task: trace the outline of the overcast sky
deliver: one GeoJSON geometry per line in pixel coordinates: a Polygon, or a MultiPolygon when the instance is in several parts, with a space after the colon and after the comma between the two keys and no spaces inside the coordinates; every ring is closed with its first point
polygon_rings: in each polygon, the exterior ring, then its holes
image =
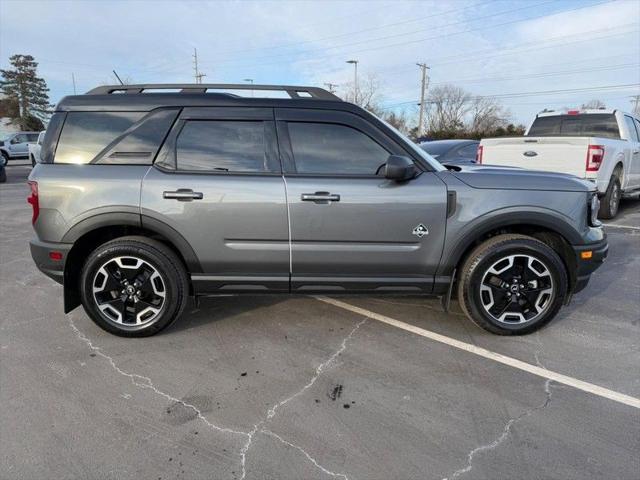
{"type": "Polygon", "coordinates": [[[10,54],[33,54],[51,90],[52,102],[73,93],[72,72],[79,93],[104,83],[115,83],[111,70],[134,83],[193,82],[193,49],[197,47],[201,71],[206,73],[205,82],[240,82],[251,77],[256,83],[321,84],[328,82],[344,85],[353,79],[353,67],[344,61],[357,58],[361,75],[375,74],[381,82],[384,106],[414,109],[419,95],[420,73],[416,61],[429,63],[431,84],[454,83],[477,95],[503,95],[501,102],[512,111],[515,121],[526,123],[541,109],[577,106],[593,98],[603,99],[608,106],[631,111],[630,95],[640,94],[640,0],[556,0],[294,1],[62,1],[0,0],[0,65],[6,69],[10,54]],[[575,91],[530,95],[530,92],[575,91]]]}

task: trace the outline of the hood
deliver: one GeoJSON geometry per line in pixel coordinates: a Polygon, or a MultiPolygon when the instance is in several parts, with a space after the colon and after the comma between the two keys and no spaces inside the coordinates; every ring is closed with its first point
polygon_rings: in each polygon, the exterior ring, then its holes
{"type": "Polygon", "coordinates": [[[487,189],[520,190],[535,190],[558,191],[587,192],[596,190],[595,184],[569,174],[541,171],[527,170],[514,167],[496,167],[489,165],[456,165],[451,173],[458,179],[474,188],[487,189]]]}

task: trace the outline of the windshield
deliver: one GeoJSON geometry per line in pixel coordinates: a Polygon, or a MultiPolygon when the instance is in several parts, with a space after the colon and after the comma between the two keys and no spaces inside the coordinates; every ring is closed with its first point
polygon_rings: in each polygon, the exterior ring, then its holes
{"type": "Polygon", "coordinates": [[[539,117],[535,120],[526,136],[586,136],[612,138],[619,139],[620,135],[615,114],[580,114],[578,115],[559,115],[539,117]]]}
{"type": "Polygon", "coordinates": [[[430,166],[436,171],[447,171],[447,169],[443,166],[433,157],[426,152],[416,144],[408,137],[393,126],[381,118],[377,117],[380,121],[402,138],[410,149],[419,156],[430,166]]]}

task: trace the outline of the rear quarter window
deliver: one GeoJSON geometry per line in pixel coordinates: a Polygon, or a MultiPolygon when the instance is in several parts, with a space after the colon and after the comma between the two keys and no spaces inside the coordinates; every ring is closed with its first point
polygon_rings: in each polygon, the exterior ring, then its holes
{"type": "Polygon", "coordinates": [[[91,162],[100,152],[144,115],[146,112],[68,112],[58,143],[55,155],[55,163],[66,164],[86,164],[91,162]]]}
{"type": "Polygon", "coordinates": [[[560,115],[539,117],[535,119],[527,135],[528,136],[580,136],[612,138],[619,139],[620,134],[616,118],[614,114],[581,114],[577,115],[560,115]]]}

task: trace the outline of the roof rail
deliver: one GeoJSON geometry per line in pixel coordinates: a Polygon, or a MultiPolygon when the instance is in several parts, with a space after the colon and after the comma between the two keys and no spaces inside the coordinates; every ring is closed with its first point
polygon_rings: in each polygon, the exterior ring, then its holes
{"type": "Polygon", "coordinates": [[[307,98],[326,100],[341,101],[340,98],[326,90],[318,87],[290,86],[279,85],[239,84],[135,84],[133,85],[106,85],[97,87],[87,92],[86,95],[105,95],[115,93],[137,94],[144,93],[145,90],[180,90],[180,93],[205,93],[209,90],[237,90],[260,91],[285,91],[292,99],[307,98]]]}

